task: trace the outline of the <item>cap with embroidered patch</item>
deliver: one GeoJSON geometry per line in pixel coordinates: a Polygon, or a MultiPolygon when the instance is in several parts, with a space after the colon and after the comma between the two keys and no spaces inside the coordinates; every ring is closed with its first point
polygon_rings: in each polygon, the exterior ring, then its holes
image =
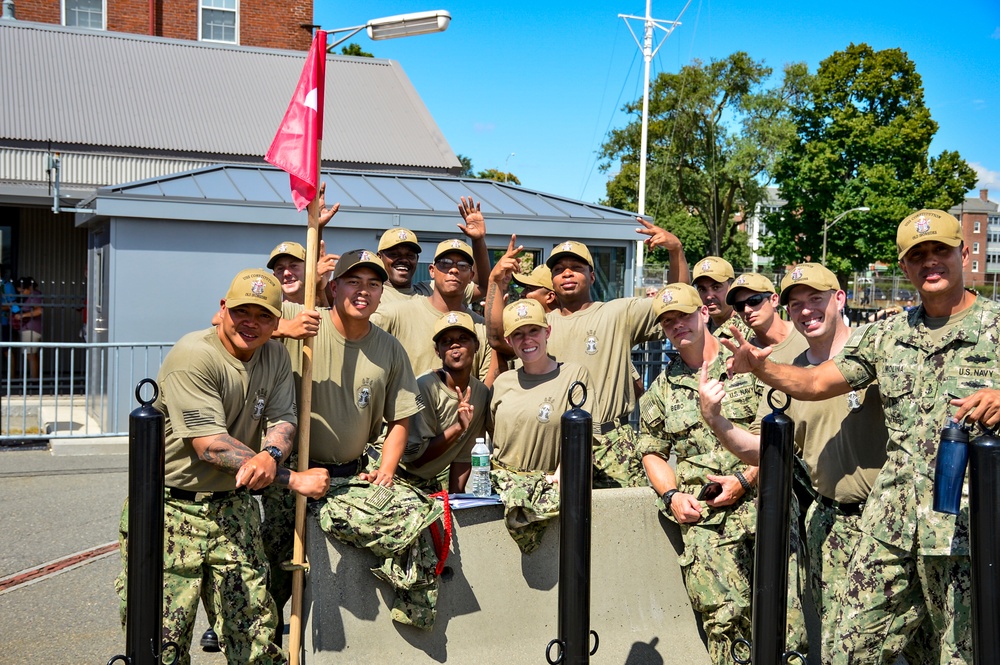
{"type": "Polygon", "coordinates": [[[735,277],[735,273],[731,264],[723,258],[714,256],[708,256],[699,261],[695,266],[692,275],[692,284],[701,277],[708,277],[717,282],[724,282],[735,277]]]}
{"type": "Polygon", "coordinates": [[[517,274],[512,275],[513,281],[523,286],[534,288],[543,288],[553,292],[554,289],[551,274],[549,267],[545,265],[538,265],[529,275],[517,274]]]}
{"type": "Polygon", "coordinates": [[[653,299],[652,305],[654,314],[657,319],[667,312],[678,311],[689,314],[701,308],[703,304],[697,291],[692,286],[682,283],[672,283],[664,287],[653,299]]]}
{"type": "Polygon", "coordinates": [[[503,317],[504,336],[508,337],[519,328],[528,325],[536,325],[542,327],[548,327],[543,306],[534,299],[522,299],[504,306],[503,317]]]}
{"type": "Polygon", "coordinates": [[[459,329],[467,331],[474,337],[478,337],[475,328],[473,319],[468,313],[455,311],[449,311],[441,316],[435,323],[432,339],[436,342],[439,336],[448,330],[459,329]]]}
{"type": "Polygon", "coordinates": [[[584,243],[578,241],[568,240],[554,246],[545,264],[551,269],[561,257],[568,255],[574,256],[586,262],[591,268],[595,267],[591,253],[588,248],[584,243]]]}
{"type": "Polygon", "coordinates": [[[728,292],[726,298],[727,305],[733,305],[735,300],[734,293],[739,289],[747,289],[759,293],[769,293],[774,294],[776,290],[772,282],[766,277],[758,273],[743,273],[735,279],[728,292]]]}
{"type": "Polygon", "coordinates": [[[405,228],[391,228],[383,233],[378,244],[378,252],[380,253],[388,249],[404,244],[412,246],[415,252],[419,254],[422,250],[418,242],[416,234],[410,230],[405,228]]]}
{"type": "Polygon", "coordinates": [[[467,257],[470,262],[474,263],[473,249],[468,244],[459,239],[451,239],[440,242],[436,249],[434,257],[435,262],[442,256],[450,252],[457,252],[462,254],[467,257]]]}
{"type": "Polygon", "coordinates": [[[243,305],[251,304],[263,307],[277,317],[281,318],[282,292],[280,284],[274,276],[259,269],[243,270],[234,278],[226,295],[225,303],[228,310],[243,305]]]}
{"type": "Polygon", "coordinates": [[[266,265],[268,269],[272,269],[280,256],[287,255],[292,257],[301,261],[305,261],[306,257],[306,249],[299,243],[292,241],[285,241],[276,246],[271,252],[268,263],[266,265]]]}
{"type": "Polygon", "coordinates": [[[921,242],[930,241],[938,241],[952,247],[957,247],[962,243],[963,239],[960,222],[952,215],[944,211],[932,209],[923,209],[905,218],[898,226],[896,243],[898,251],[898,257],[901,261],[908,251],[921,242]]]}
{"type": "Polygon", "coordinates": [[[383,282],[388,279],[388,275],[382,262],[377,258],[375,254],[369,250],[361,249],[357,249],[343,254],[337,262],[332,278],[335,280],[340,278],[352,271],[359,268],[366,267],[372,269],[379,277],[383,282]]]}
{"type": "Polygon", "coordinates": [[[803,263],[797,265],[783,277],[781,284],[780,303],[787,306],[792,286],[805,285],[822,292],[833,290],[837,291],[841,289],[839,282],[834,273],[824,266],[818,263],[803,263]]]}

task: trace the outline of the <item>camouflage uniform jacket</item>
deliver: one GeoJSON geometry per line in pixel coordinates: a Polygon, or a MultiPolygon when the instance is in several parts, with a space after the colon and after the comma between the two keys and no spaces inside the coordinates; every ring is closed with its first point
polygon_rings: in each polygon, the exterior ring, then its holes
{"type": "MultiPolygon", "coordinates": [[[[666,459],[672,454],[677,456],[676,474],[678,487],[682,492],[697,495],[703,485],[708,482],[707,475],[731,475],[747,467],[722,446],[710,428],[700,416],[698,388],[700,368],[692,369],[678,356],[672,360],[640,400],[640,431],[638,443],[638,454],[657,454],[666,459]]],[[[746,428],[754,420],[758,403],[754,376],[742,374],[725,381],[726,395],[722,404],[722,414],[736,425],[746,428]]],[[[716,525],[724,523],[729,512],[753,497],[749,492],[734,504],[720,510],[709,508],[699,525],[716,525]]],[[[709,376],[718,377],[725,373],[726,360],[732,353],[723,347],[709,369],[709,376]]]]}
{"type": "Polygon", "coordinates": [[[887,462],[876,479],[860,529],[885,543],[922,555],[969,555],[968,485],[963,486],[963,503],[959,516],[933,512],[933,476],[940,431],[957,409],[949,403],[952,398],[967,397],[982,388],[1000,388],[1000,368],[995,360],[1000,336],[1000,305],[977,296],[969,313],[936,344],[923,322],[924,311],[922,306],[906,315],[897,315],[854,332],[835,362],[850,386],[858,390],[877,378],[890,438],[887,448],[887,462]]]}
{"type": "Polygon", "coordinates": [[[756,335],[753,331],[735,311],[734,311],[730,318],[721,325],[716,327],[710,322],[710,331],[716,337],[722,339],[733,339],[733,335],[729,326],[734,326],[739,330],[746,340],[750,340],[756,335]]]}

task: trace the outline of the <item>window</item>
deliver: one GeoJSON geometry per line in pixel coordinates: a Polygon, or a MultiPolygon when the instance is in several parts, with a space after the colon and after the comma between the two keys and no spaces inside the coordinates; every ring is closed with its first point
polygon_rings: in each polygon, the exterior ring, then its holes
{"type": "Polygon", "coordinates": [[[199,28],[201,40],[238,44],[238,0],[200,0],[199,8],[201,13],[199,28]]]}
{"type": "Polygon", "coordinates": [[[972,265],[971,272],[976,273],[980,272],[979,271],[979,262],[977,261],[972,261],[972,265]]]}
{"type": "Polygon", "coordinates": [[[981,229],[981,222],[977,221],[975,222],[974,223],[974,228],[973,232],[976,233],[980,233],[981,229]]]}
{"type": "Polygon", "coordinates": [[[67,26],[104,30],[104,0],[63,0],[63,24],[67,26]]]}
{"type": "Polygon", "coordinates": [[[978,242],[974,242],[973,245],[973,254],[979,254],[980,252],[980,243],[978,242]]]}

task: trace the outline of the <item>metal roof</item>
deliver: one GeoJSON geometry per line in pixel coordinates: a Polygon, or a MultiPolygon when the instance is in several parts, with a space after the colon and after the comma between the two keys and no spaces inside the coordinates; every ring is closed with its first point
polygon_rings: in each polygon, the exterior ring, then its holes
{"type": "MultiPolygon", "coordinates": [[[[481,204],[485,216],[515,221],[546,221],[572,223],[627,224],[626,237],[634,238],[635,213],[538,192],[514,185],[486,180],[453,177],[323,170],[327,203],[340,202],[342,213],[355,211],[397,213],[454,217],[459,196],[471,196],[481,204]]],[[[285,172],[269,166],[237,165],[219,165],[164,177],[101,188],[93,199],[82,205],[97,208],[97,216],[142,216],[131,203],[138,201],[163,203],[168,216],[179,214],[181,204],[214,204],[220,222],[230,215],[219,210],[223,204],[234,204],[233,220],[278,223],[302,223],[292,204],[288,177],[285,172]],[[259,214],[247,213],[255,208],[259,214]]],[[[147,214],[156,214],[150,207],[147,214]]]]}
{"type": "MultiPolygon", "coordinates": [[[[0,98],[7,100],[0,116],[0,140],[93,146],[131,151],[160,151],[192,157],[204,155],[263,156],[285,112],[305,60],[306,52],[228,46],[110,32],[84,30],[2,19],[0,29],[0,98]]],[[[458,160],[398,63],[391,60],[328,55],[323,161],[346,165],[372,165],[441,170],[461,167],[458,160]]]]}

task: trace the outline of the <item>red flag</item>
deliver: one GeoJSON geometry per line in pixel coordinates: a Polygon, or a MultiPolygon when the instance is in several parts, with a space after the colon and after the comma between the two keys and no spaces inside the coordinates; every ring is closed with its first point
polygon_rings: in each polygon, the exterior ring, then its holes
{"type": "Polygon", "coordinates": [[[292,198],[298,211],[302,211],[315,197],[318,184],[318,168],[320,157],[317,151],[317,141],[322,139],[326,55],[326,32],[317,30],[299,81],[285,115],[265,158],[267,162],[289,173],[292,198]]]}

